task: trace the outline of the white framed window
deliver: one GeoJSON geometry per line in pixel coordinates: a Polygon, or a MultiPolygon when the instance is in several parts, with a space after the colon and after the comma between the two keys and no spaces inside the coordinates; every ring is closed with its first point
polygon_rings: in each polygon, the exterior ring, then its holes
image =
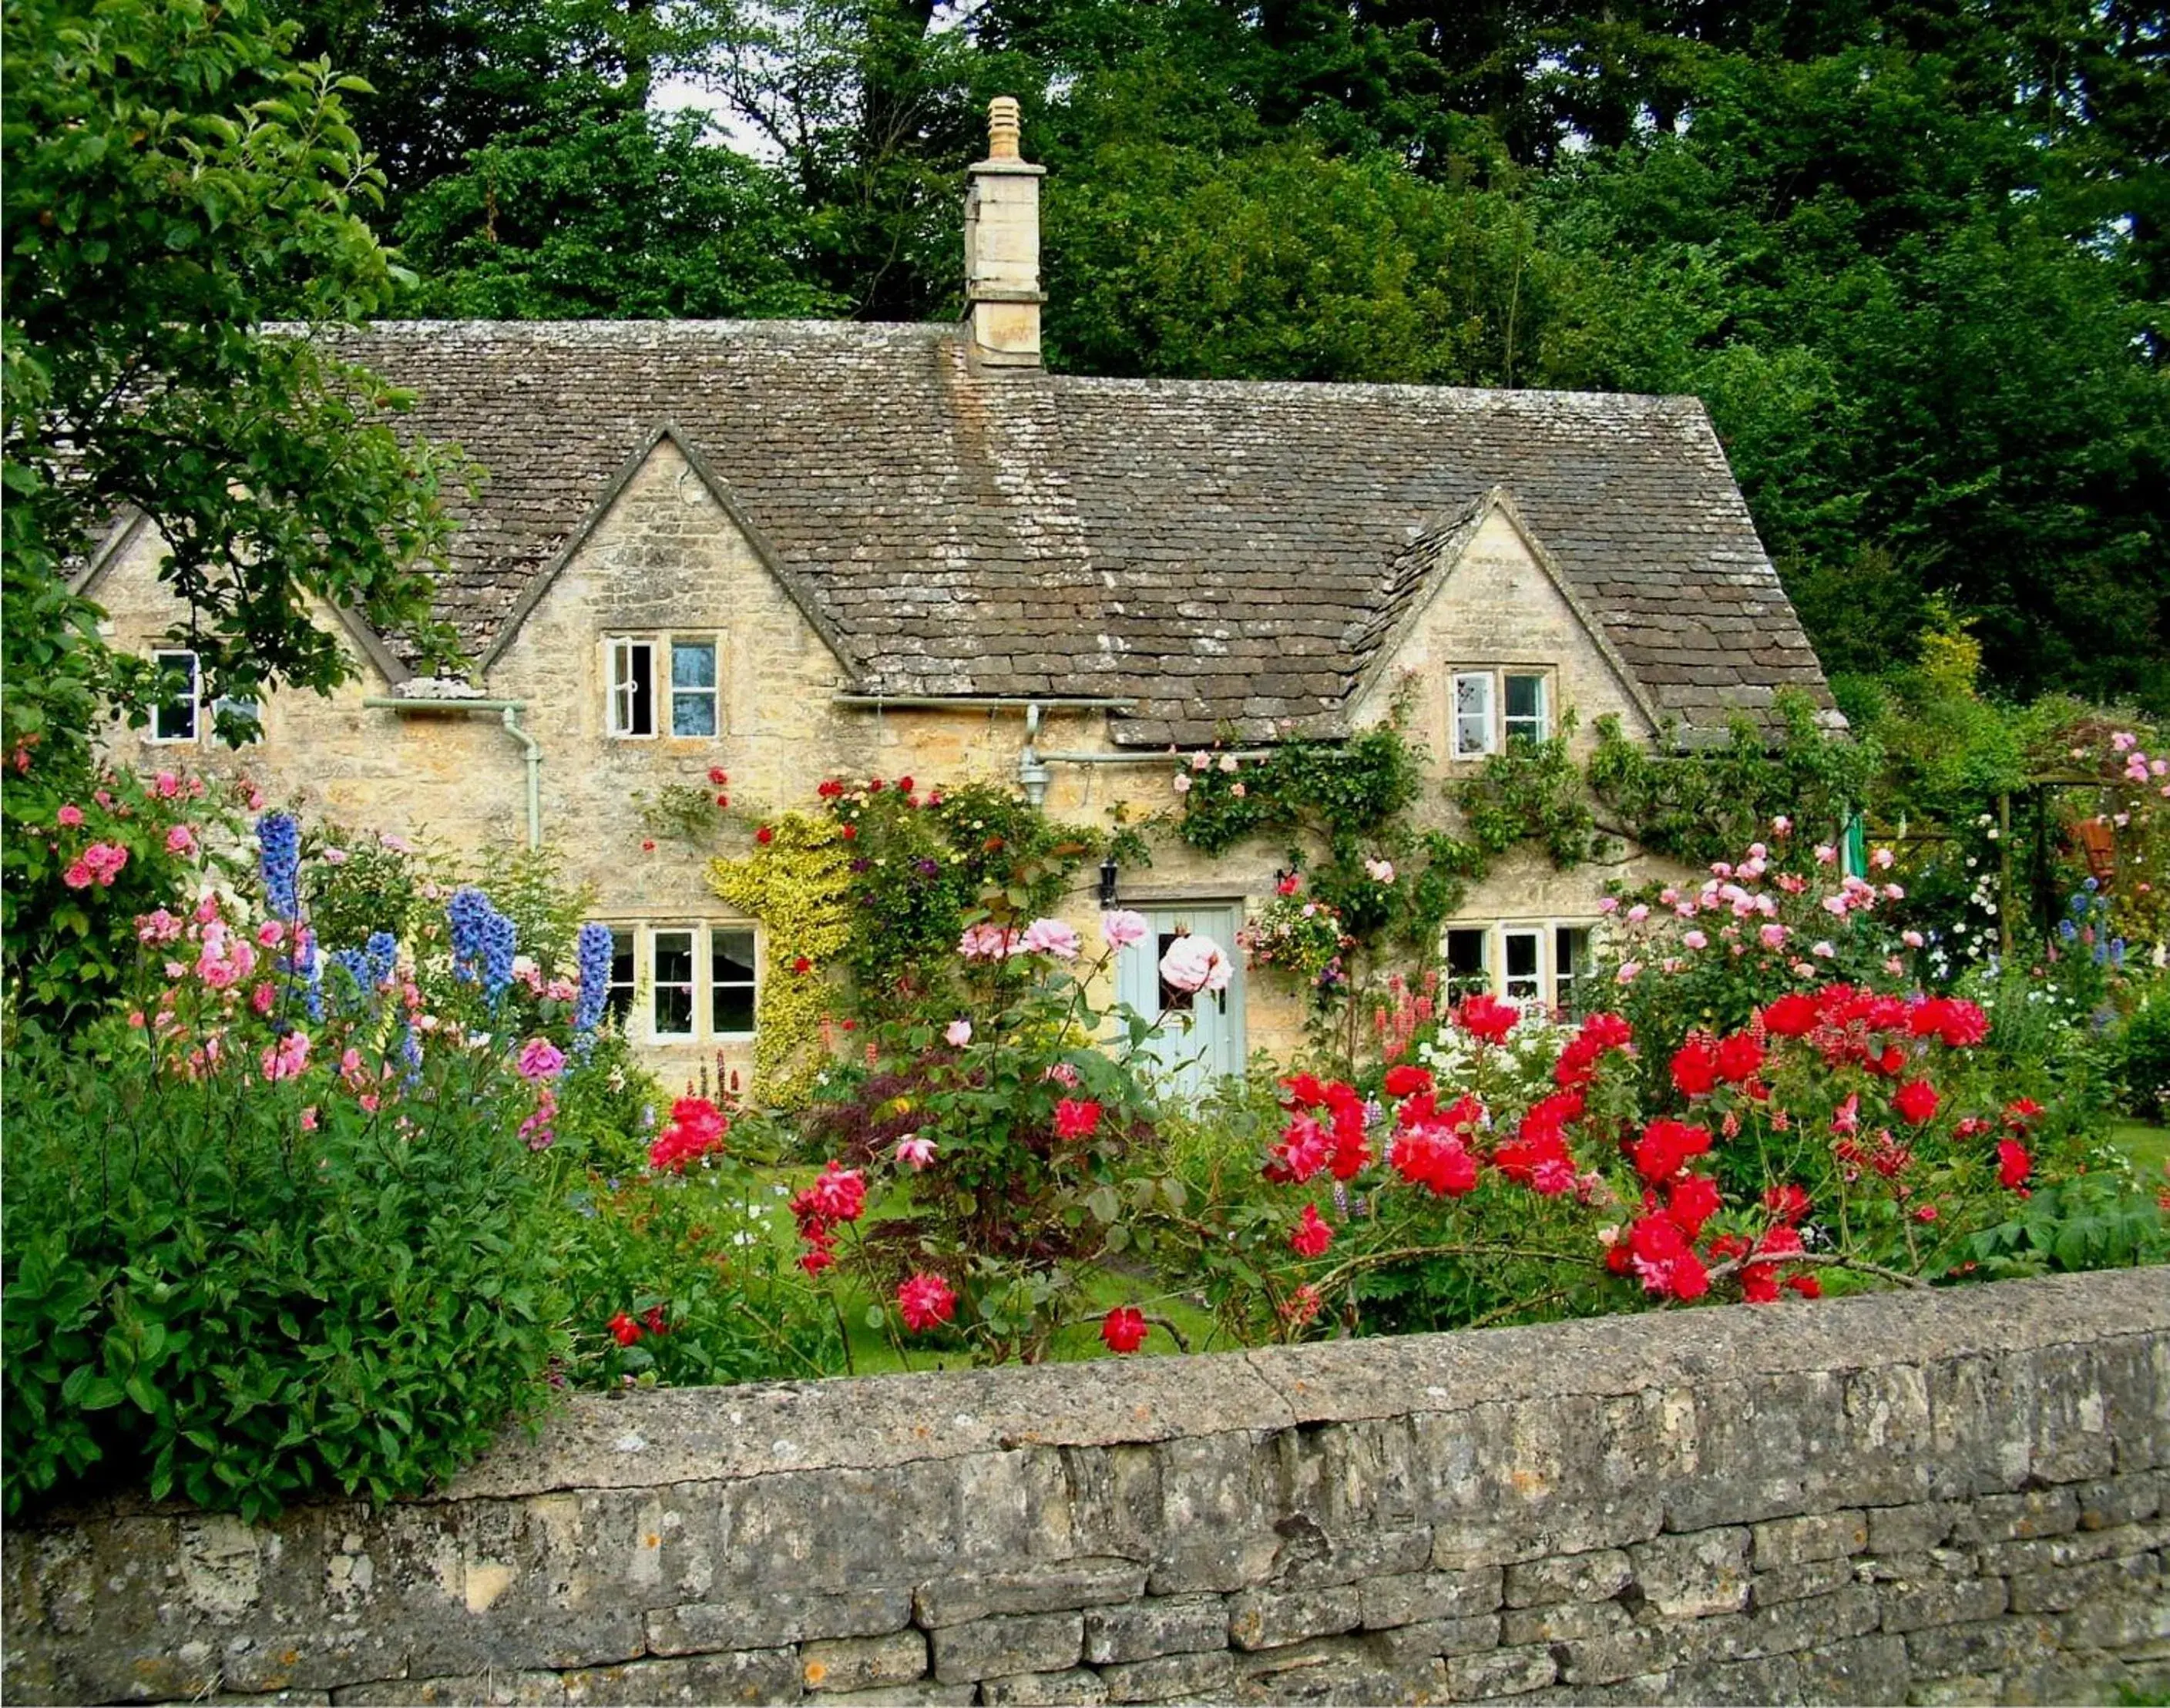
{"type": "Polygon", "coordinates": [[[1580,1012],[1592,964],[1592,925],[1586,921],[1545,920],[1454,925],[1446,930],[1440,944],[1450,1001],[1483,992],[1529,1009],[1570,1017],[1580,1012]]]}
{"type": "Polygon", "coordinates": [[[717,646],[714,639],[682,640],[674,638],[671,643],[671,734],[677,737],[714,737],[719,732],[717,663],[717,646]]]}
{"type": "Polygon", "coordinates": [[[1553,1006],[1565,1017],[1580,1016],[1585,1006],[1582,990],[1592,969],[1591,929],[1586,926],[1559,925],[1553,928],[1553,1006]]]}
{"type": "Polygon", "coordinates": [[[655,710],[655,644],[649,640],[617,637],[608,642],[609,670],[608,728],[611,735],[623,739],[653,737],[656,733],[655,710]]]}
{"type": "Polygon", "coordinates": [[[190,649],[168,649],[153,650],[151,659],[160,678],[159,697],[154,705],[147,740],[161,745],[194,744],[200,739],[201,679],[198,655],[190,649]]]}
{"type": "Polygon", "coordinates": [[[633,927],[614,927],[612,931],[612,963],[607,1001],[609,1011],[623,1028],[629,1022],[637,998],[638,935],[633,927]]]}
{"type": "Polygon", "coordinates": [[[1508,1001],[1526,1006],[1545,1001],[1544,958],[1545,933],[1541,927],[1502,927],[1501,995],[1508,1001]]]}
{"type": "Polygon", "coordinates": [[[626,635],[606,637],[607,729],[617,739],[649,739],[665,734],[676,739],[713,739],[721,733],[720,643],[714,635],[626,635]]]}
{"type": "Polygon", "coordinates": [[[1456,1001],[1471,995],[1491,992],[1492,984],[1489,966],[1489,929],[1454,927],[1446,932],[1445,955],[1447,986],[1450,1000],[1456,1001]]]}
{"type": "Polygon", "coordinates": [[[655,929],[651,934],[651,1006],[652,1034],[658,1041],[687,1039],[697,1036],[695,945],[698,933],[692,928],[655,929]]]}
{"type": "Polygon", "coordinates": [[[757,980],[754,931],[749,929],[712,926],[709,930],[710,967],[710,1026],[713,1037],[750,1038],[756,1030],[757,980]]]}
{"type": "Polygon", "coordinates": [[[1510,672],[1503,675],[1503,730],[1505,741],[1510,743],[1519,738],[1535,742],[1545,740],[1550,733],[1547,700],[1547,680],[1543,675],[1510,672]]]}
{"type": "Polygon", "coordinates": [[[1483,756],[1496,751],[1494,717],[1494,676],[1491,671],[1457,672],[1452,677],[1452,755],[1457,758],[1483,756]]]}
{"type": "Polygon", "coordinates": [[[755,1036],[757,1021],[759,966],[757,928],[748,922],[668,921],[612,923],[608,1011],[635,1043],[681,1043],[699,1040],[744,1041],[755,1036]]]}
{"type": "Polygon", "coordinates": [[[1553,729],[1550,675],[1542,670],[1521,669],[1456,670],[1451,676],[1451,755],[1457,760],[1486,756],[1502,751],[1516,739],[1542,742],[1553,729]]]}

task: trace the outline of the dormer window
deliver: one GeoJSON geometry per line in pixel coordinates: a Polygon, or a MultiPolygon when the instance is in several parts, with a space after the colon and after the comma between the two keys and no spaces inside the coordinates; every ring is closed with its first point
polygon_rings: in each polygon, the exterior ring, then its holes
{"type": "Polygon", "coordinates": [[[1451,675],[1451,756],[1457,759],[1483,757],[1502,751],[1516,738],[1541,742],[1550,734],[1549,681],[1546,674],[1536,670],[1458,670],[1451,675]]]}
{"type": "Polygon", "coordinates": [[[714,636],[613,636],[607,641],[608,667],[607,727],[610,735],[622,739],[651,739],[665,729],[673,738],[711,739],[719,733],[718,643],[714,636]]]}

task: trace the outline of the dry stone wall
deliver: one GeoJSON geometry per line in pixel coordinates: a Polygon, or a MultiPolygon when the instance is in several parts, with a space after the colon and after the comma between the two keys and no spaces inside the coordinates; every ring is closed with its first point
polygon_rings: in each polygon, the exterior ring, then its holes
{"type": "Polygon", "coordinates": [[[319,1505],[258,1528],[168,1508],[101,1507],[11,1528],[6,1540],[6,1696],[15,1702],[203,1699],[353,1703],[1424,1701],[2109,1701],[2119,1686],[2170,1686],[2170,1604],[2162,1575],[2170,1492],[2170,1273],[2160,1270],[1229,1355],[580,1400],[537,1443],[506,1445],[438,1497],[385,1507],[319,1505]]]}

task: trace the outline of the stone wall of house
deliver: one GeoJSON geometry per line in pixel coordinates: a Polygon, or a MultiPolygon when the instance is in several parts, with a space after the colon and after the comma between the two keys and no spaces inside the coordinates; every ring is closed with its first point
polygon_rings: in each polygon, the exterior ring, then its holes
{"type": "Polygon", "coordinates": [[[506,1445],[436,1499],[297,1508],[270,1525],[119,1505],[11,1525],[5,1538],[5,1691],[17,1703],[195,1699],[368,1703],[1415,1701],[2027,1702],[2112,1700],[2117,1686],[2170,1686],[2170,1604],[2162,1576],[2170,1494],[2170,1287],[2159,1270],[1201,1357],[580,1399],[534,1444],[506,1445]]]}
{"type": "MultiPolygon", "coordinates": [[[[662,922],[731,918],[705,877],[714,851],[665,837],[646,851],[638,800],[672,784],[705,787],[711,766],[727,771],[734,804],[748,814],[810,805],[814,786],[826,775],[912,776],[922,783],[1015,782],[1026,732],[1023,710],[840,707],[846,669],[675,441],[665,438],[629,478],[488,670],[489,695],[526,702],[521,722],[542,745],[542,830],[573,880],[594,885],[598,918],[662,922]],[[723,697],[716,738],[623,740],[606,734],[606,634],[673,632],[718,637],[723,697]]],[[[519,846],[526,834],[524,750],[491,713],[390,710],[364,704],[392,687],[325,611],[318,624],[345,643],[361,674],[329,697],[276,695],[265,709],[265,740],[238,755],[219,747],[163,747],[119,733],[115,750],[126,763],[249,773],[273,800],[356,829],[426,840],[458,851],[519,846]]],[[[1632,695],[1510,519],[1496,512],[1485,521],[1382,666],[1359,720],[1382,718],[1404,681],[1416,684],[1411,731],[1438,757],[1448,753],[1446,673],[1458,663],[1531,664],[1555,669],[1558,705],[1578,710],[1584,750],[1597,714],[1617,713],[1632,730],[1649,728],[1632,695]]],[[[1517,850],[1472,889],[1460,918],[1589,921],[1606,880],[1676,875],[1631,849],[1615,864],[1557,871],[1540,853],[1517,850]]],[[[1285,847],[1257,841],[1212,862],[1160,838],[1151,868],[1122,874],[1125,904],[1239,899],[1253,912],[1269,896],[1285,847]]],[[[1047,804],[1057,815],[1102,830],[1173,807],[1173,765],[1163,755],[1111,764],[1055,763],[1047,804]]],[[[176,620],[179,608],[155,577],[162,544],[142,529],[95,584],[115,645],[147,654],[176,620]]],[[[1257,975],[1246,990],[1247,1047],[1287,1060],[1303,1043],[1307,993],[1274,975],[1257,975]]],[[[1046,753],[1114,753],[1104,712],[1073,708],[1048,713],[1037,741],[1046,753]]],[[[750,1069],[750,1043],[651,1046],[653,1062],[673,1079],[714,1064],[750,1069]]],[[[1065,913],[1093,941],[1095,873],[1085,871],[1065,913]]],[[[720,846],[746,845],[751,820],[720,833],[720,846]]],[[[1442,782],[1474,770],[1441,761],[1442,782]]],[[[1445,815],[1443,794],[1425,810],[1445,815]]]]}

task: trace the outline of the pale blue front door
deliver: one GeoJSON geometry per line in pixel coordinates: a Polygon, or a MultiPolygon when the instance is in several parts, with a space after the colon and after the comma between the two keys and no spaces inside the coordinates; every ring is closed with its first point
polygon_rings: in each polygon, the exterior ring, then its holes
{"type": "Polygon", "coordinates": [[[1190,905],[1158,905],[1138,908],[1150,923],[1151,937],[1122,955],[1119,966],[1118,995],[1141,1016],[1161,1020],[1158,1033],[1147,1045],[1152,1068],[1163,1092],[1179,1097],[1196,1098],[1223,1076],[1241,1073],[1245,1066],[1243,954],[1236,942],[1242,915],[1238,904],[1211,903],[1190,905]],[[1230,984],[1221,993],[1185,993],[1168,986],[1159,975],[1159,960],[1180,937],[1200,934],[1217,946],[1233,967],[1230,984]]]}

